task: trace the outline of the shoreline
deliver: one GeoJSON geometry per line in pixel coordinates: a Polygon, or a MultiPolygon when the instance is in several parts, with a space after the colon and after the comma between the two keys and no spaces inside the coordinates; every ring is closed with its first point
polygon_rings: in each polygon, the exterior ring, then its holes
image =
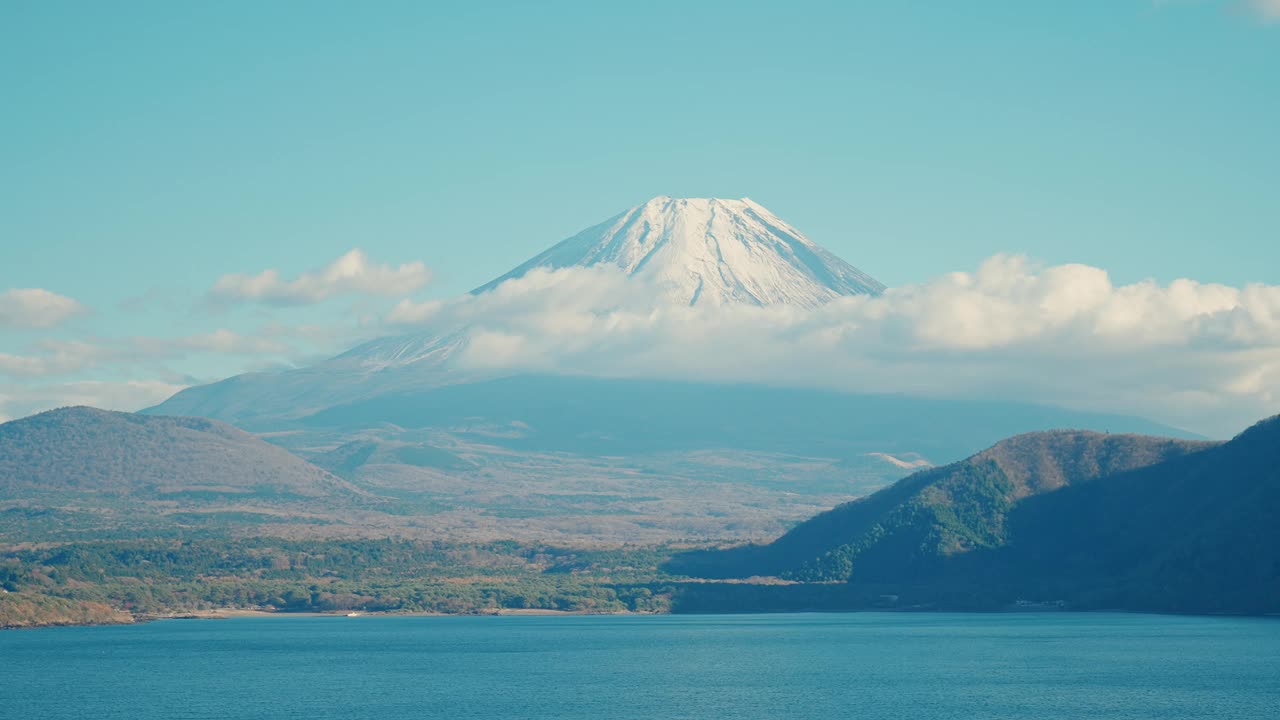
{"type": "Polygon", "coordinates": [[[0,624],[0,631],[66,627],[100,627],[147,624],[152,622],[194,620],[218,620],[277,617],[320,618],[340,618],[355,619],[367,617],[517,617],[657,615],[670,614],[666,613],[623,611],[610,611],[604,612],[540,609],[495,608],[471,612],[450,613],[430,611],[364,611],[358,610],[322,611],[294,611],[245,608],[215,608],[165,613],[143,613],[133,614],[126,611],[114,611],[112,619],[79,620],[58,619],[11,624],[0,624]]]}
{"type": "MultiPolygon", "coordinates": [[[[622,611],[594,612],[547,609],[531,609],[499,608],[473,612],[451,613],[423,611],[396,612],[348,610],[326,612],[314,611],[294,611],[230,608],[221,608],[162,614],[141,614],[133,616],[132,622],[110,623],[125,625],[174,620],[220,620],[244,618],[283,617],[316,618],[340,618],[355,619],[367,617],[540,617],[563,616],[626,616],[671,614],[665,613],[622,611]]],[[[106,623],[85,623],[78,626],[104,625],[106,623]]]]}
{"type": "Polygon", "coordinates": [[[668,613],[648,613],[629,611],[614,611],[602,612],[542,609],[497,608],[472,612],[449,613],[430,611],[364,611],[360,610],[316,611],[296,611],[226,608],[164,614],[142,614],[135,616],[135,622],[167,620],[229,619],[233,618],[285,616],[292,617],[345,617],[354,619],[360,617],[467,617],[490,616],[581,616],[604,615],[655,615],[668,613]]]}
{"type": "Polygon", "coordinates": [[[103,627],[147,624],[153,622],[183,620],[220,620],[275,617],[318,618],[338,618],[357,619],[367,617],[578,617],[601,616],[763,616],[783,614],[864,614],[868,613],[891,614],[938,614],[974,616],[993,615],[1094,615],[1098,614],[1119,615],[1157,615],[1173,617],[1188,617],[1280,620],[1280,614],[1246,615],[1166,613],[1112,609],[1104,610],[1034,610],[1016,609],[985,611],[952,611],[885,609],[845,610],[804,610],[779,612],[669,613],[623,611],[601,612],[508,608],[466,613],[416,612],[309,611],[297,612],[231,608],[164,614],[144,614],[114,622],[53,622],[41,624],[11,625],[0,625],[0,630],[31,630],[64,627],[103,627]]]}

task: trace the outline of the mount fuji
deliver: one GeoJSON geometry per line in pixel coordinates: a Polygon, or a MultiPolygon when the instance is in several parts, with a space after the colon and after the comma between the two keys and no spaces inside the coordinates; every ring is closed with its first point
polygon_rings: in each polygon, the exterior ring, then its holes
{"type": "MultiPolygon", "coordinates": [[[[880,294],[886,286],[813,241],[751,199],[679,198],[658,196],[564,240],[517,267],[472,291],[473,296],[489,292],[536,269],[616,268],[651,293],[653,305],[726,306],[730,305],[816,307],[842,296],[880,294]]],[[[424,389],[494,377],[457,367],[453,360],[470,344],[466,327],[379,337],[312,367],[278,373],[252,373],[183,391],[151,410],[157,413],[204,416],[258,427],[268,419],[296,419],[335,405],[363,400],[380,394],[424,389]]]]}
{"type": "MultiPolygon", "coordinates": [[[[880,294],[886,286],[822,247],[751,199],[681,198],[659,196],[587,229],[555,245],[508,272],[473,290],[471,294],[484,294],[537,269],[616,268],[653,291],[653,305],[721,306],[726,305],[816,307],[842,296],[880,294]]],[[[336,358],[337,364],[356,364],[366,370],[389,370],[410,365],[443,373],[450,358],[467,346],[466,334],[429,332],[387,337],[368,342],[336,358]]]]}
{"type": "MultiPolygon", "coordinates": [[[[889,483],[923,466],[957,460],[1012,434],[1063,427],[1186,436],[1178,430],[1142,419],[1019,403],[852,394],[754,385],[476,370],[459,361],[473,340],[468,327],[438,327],[426,332],[376,339],[314,366],[281,372],[247,374],[183,391],[144,413],[212,417],[251,430],[360,486],[439,509],[432,531],[446,536],[556,538],[567,540],[659,541],[698,536],[736,539],[769,537],[796,520],[889,483]],[[497,524],[494,517],[522,517],[497,524]]],[[[613,271],[656,307],[817,307],[846,296],[880,294],[886,286],[814,242],[753,200],[676,199],[662,195],[572,236],[472,292],[478,299],[536,271],[583,268],[613,271]]]]}

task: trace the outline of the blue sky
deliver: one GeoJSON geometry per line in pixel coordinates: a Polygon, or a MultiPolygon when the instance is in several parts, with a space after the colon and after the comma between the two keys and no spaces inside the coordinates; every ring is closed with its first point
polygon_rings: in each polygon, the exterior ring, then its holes
{"type": "Polygon", "coordinates": [[[0,289],[41,288],[78,301],[83,311],[41,328],[17,321],[0,328],[0,353],[27,358],[55,352],[51,343],[187,338],[218,330],[263,338],[282,325],[313,330],[306,343],[272,351],[138,350],[136,361],[98,362],[0,377],[15,412],[37,408],[37,389],[61,383],[163,379],[174,385],[324,354],[370,328],[401,297],[354,291],[315,302],[215,306],[205,296],[220,276],[276,269],[286,278],[320,268],[358,247],[376,264],[426,263],[432,280],[406,295],[418,300],[459,294],[498,275],[552,243],[654,195],[751,197],[841,256],[890,285],[915,284],[1007,251],[1049,264],[1082,263],[1106,269],[1117,283],[1184,278],[1239,286],[1280,281],[1280,141],[1280,9],[1275,2],[1108,0],[1028,2],[602,3],[81,3],[0,1],[0,289]]]}

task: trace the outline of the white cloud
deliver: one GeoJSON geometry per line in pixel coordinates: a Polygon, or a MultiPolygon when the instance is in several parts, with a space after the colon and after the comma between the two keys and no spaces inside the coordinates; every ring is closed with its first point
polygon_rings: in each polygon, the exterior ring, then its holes
{"type": "Polygon", "coordinates": [[[437,315],[444,306],[444,302],[439,300],[430,300],[422,302],[416,302],[406,298],[401,300],[389,313],[386,320],[391,325],[419,325],[427,322],[437,315]]]}
{"type": "Polygon", "coordinates": [[[178,347],[189,350],[228,354],[282,354],[290,349],[288,345],[276,338],[263,336],[246,336],[221,327],[213,332],[179,338],[176,343],[178,347]]]}
{"type": "Polygon", "coordinates": [[[1249,14],[1267,23],[1280,22],[1280,0],[1151,0],[1154,6],[1161,8],[1177,5],[1195,5],[1199,4],[1212,5],[1231,11],[1237,11],[1249,14]]]}
{"type": "Polygon", "coordinates": [[[6,353],[0,353],[0,374],[27,376],[38,376],[50,373],[50,364],[45,358],[30,356],[17,355],[6,353]]]}
{"type": "Polygon", "coordinates": [[[443,333],[465,328],[468,343],[454,361],[463,368],[568,372],[615,376],[754,382],[822,387],[851,391],[995,397],[1145,415],[1193,429],[1222,434],[1280,410],[1280,286],[1253,285],[1241,288],[1179,280],[1164,286],[1151,281],[1115,286],[1105,271],[1080,264],[1041,268],[1018,256],[993,256],[974,272],[951,273],[922,284],[895,288],[878,297],[848,297],[813,310],[785,307],[653,305],[653,290],[608,269],[537,270],[485,294],[446,301],[426,314],[425,331],[443,333]]]}
{"type": "Polygon", "coordinates": [[[1257,15],[1263,19],[1270,22],[1280,21],[1280,0],[1247,0],[1247,6],[1257,15]]]}
{"type": "Polygon", "coordinates": [[[86,312],[87,308],[74,299],[40,288],[16,288],[0,293],[0,327],[44,328],[58,325],[73,316],[86,312]]]}
{"type": "Polygon", "coordinates": [[[168,338],[140,336],[124,338],[95,338],[91,341],[69,340],[44,340],[34,344],[21,353],[0,352],[0,378],[42,378],[92,373],[118,376],[136,371],[140,368],[161,369],[156,363],[202,356],[234,356],[256,358],[258,366],[265,362],[272,366],[285,362],[330,355],[334,349],[353,334],[350,329],[309,325],[294,326],[272,323],[242,334],[223,327],[209,332],[168,338]]]}
{"type": "Polygon", "coordinates": [[[0,386],[0,417],[18,418],[58,407],[83,405],[112,410],[134,411],[157,404],[187,386],[160,380],[129,380],[117,382],[97,381],[83,381],[34,387],[26,386],[0,386]]]}
{"type": "MultiPolygon", "coordinates": [[[[890,289],[880,297],[845,297],[820,308],[668,305],[654,302],[658,290],[608,267],[537,270],[486,293],[425,302],[402,301],[384,318],[389,325],[414,325],[427,336],[461,334],[467,341],[451,361],[459,370],[563,372],[610,376],[751,382],[869,392],[1010,399],[1143,415],[1209,434],[1226,435],[1263,416],[1280,412],[1280,286],[1256,284],[1240,288],[1185,280],[1116,285],[1103,269],[1082,265],[1040,267],[1019,256],[998,255],[973,271],[947,274],[924,283],[890,289]]],[[[275,324],[244,333],[223,329],[176,338],[145,338],[79,343],[42,342],[28,355],[0,355],[0,374],[26,378],[47,377],[106,365],[155,378],[173,377],[151,362],[194,355],[220,354],[252,357],[258,362],[298,361],[302,347],[314,356],[377,328],[297,327],[275,324]]],[[[123,383],[70,383],[22,389],[0,387],[0,414],[12,416],[76,401],[133,409],[158,402],[183,385],[158,379],[145,387],[123,383]]]]}
{"type": "Polygon", "coordinates": [[[91,342],[75,340],[45,340],[35,344],[24,354],[0,352],[0,375],[34,377],[69,374],[110,365],[134,365],[150,361],[171,359],[201,354],[244,355],[285,355],[299,351],[284,339],[296,337],[309,339],[314,336],[306,327],[299,329],[270,325],[248,334],[242,334],[223,328],[208,332],[170,338],[152,337],[136,337],[113,339],[96,339],[91,342]]]}
{"type": "Polygon", "coordinates": [[[35,377],[70,373],[91,367],[105,357],[108,352],[100,346],[90,343],[75,341],[59,341],[49,340],[36,345],[41,354],[35,355],[19,355],[0,352],[0,375],[35,377]]]}
{"type": "Polygon", "coordinates": [[[412,262],[393,267],[389,265],[372,263],[362,250],[354,249],[340,257],[322,269],[302,274],[291,280],[283,279],[277,270],[269,269],[254,275],[239,273],[224,275],[218,279],[208,293],[208,298],[216,304],[243,302],[257,302],[279,306],[314,304],[337,296],[351,294],[365,294],[391,296],[408,294],[420,288],[430,280],[430,274],[423,262],[412,262]]]}

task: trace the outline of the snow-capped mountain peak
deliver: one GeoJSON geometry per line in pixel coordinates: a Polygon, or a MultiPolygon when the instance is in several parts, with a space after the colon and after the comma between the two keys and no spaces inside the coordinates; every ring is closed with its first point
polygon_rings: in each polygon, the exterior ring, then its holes
{"type": "MultiPolygon", "coordinates": [[[[655,304],[672,302],[686,305],[715,306],[734,304],[815,307],[842,296],[879,293],[885,286],[825,249],[751,199],[681,198],[658,196],[560,243],[473,292],[479,294],[539,267],[552,269],[614,265],[630,276],[650,281],[660,291],[652,298],[655,304]]],[[[421,370],[432,367],[443,374],[455,356],[465,351],[470,341],[466,329],[434,327],[428,331],[375,339],[330,360],[330,365],[370,373],[413,366],[421,370]]]]}
{"type": "Polygon", "coordinates": [[[812,307],[846,295],[879,293],[885,286],[831,253],[751,199],[681,198],[659,196],[559,243],[506,274],[475,290],[480,293],[537,268],[561,268],[613,264],[632,276],[641,276],[656,282],[671,301],[690,304],[745,303],[755,305],[789,304],[812,307]]]}

